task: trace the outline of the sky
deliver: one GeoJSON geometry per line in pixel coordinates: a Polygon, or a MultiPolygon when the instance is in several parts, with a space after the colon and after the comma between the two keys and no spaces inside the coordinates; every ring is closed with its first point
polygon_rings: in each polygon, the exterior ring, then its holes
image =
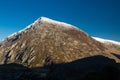
{"type": "Polygon", "coordinates": [[[102,38],[109,39],[113,40],[120,41],[120,0],[0,0],[0,40],[2,40],[4,39],[11,34],[25,28],[28,25],[32,23],[37,19],[42,16],[50,18],[56,20],[65,22],[76,26],[86,32],[91,36],[94,36],[102,38]]]}

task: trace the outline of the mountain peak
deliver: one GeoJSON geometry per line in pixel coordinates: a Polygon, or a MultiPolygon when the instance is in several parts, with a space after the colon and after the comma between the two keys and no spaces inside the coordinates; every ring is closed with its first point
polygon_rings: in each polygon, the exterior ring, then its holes
{"type": "MultiPolygon", "coordinates": [[[[23,32],[24,31],[29,28],[31,28],[31,26],[34,26],[36,24],[50,24],[57,25],[54,27],[58,27],[62,29],[74,29],[81,30],[76,27],[70,24],[64,22],[58,21],[45,17],[41,17],[36,20],[31,24],[27,26],[23,29],[17,32],[15,32],[9,36],[8,37],[8,38],[18,34],[19,33],[23,32]]],[[[82,29],[81,31],[83,32],[82,29]]]]}
{"type": "MultiPolygon", "coordinates": [[[[44,23],[55,24],[55,25],[59,25],[63,26],[67,28],[74,28],[79,29],[73,25],[63,22],[54,20],[46,17],[40,17],[37,21],[44,23]]],[[[36,22],[36,21],[35,20],[35,22],[36,22]]]]}

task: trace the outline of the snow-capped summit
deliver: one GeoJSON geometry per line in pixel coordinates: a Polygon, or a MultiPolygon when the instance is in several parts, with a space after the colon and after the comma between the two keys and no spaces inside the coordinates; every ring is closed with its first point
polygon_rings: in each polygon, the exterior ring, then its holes
{"type": "Polygon", "coordinates": [[[109,44],[111,44],[120,45],[120,42],[115,41],[106,39],[99,38],[97,37],[93,37],[94,39],[102,43],[109,44]]]}
{"type": "MultiPolygon", "coordinates": [[[[37,24],[41,24],[39,23],[47,24],[45,23],[50,24],[59,25],[55,27],[57,27],[62,29],[62,28],[67,29],[74,29],[72,28],[76,29],[81,30],[79,29],[73,25],[63,22],[54,20],[46,17],[41,17],[39,18],[31,24],[27,26],[23,29],[17,32],[15,32],[9,36],[8,37],[8,38],[13,36],[17,35],[17,34],[22,32],[34,25],[37,24]],[[61,26],[62,27],[60,27],[60,26],[61,26]]],[[[81,31],[83,32],[82,29],[81,31]]]]}
{"type": "Polygon", "coordinates": [[[63,22],[54,20],[46,17],[41,17],[36,21],[40,21],[44,23],[44,22],[56,25],[60,25],[63,26],[68,29],[70,28],[74,28],[79,29],[73,25],[63,22]]]}
{"type": "Polygon", "coordinates": [[[73,26],[73,25],[62,22],[58,21],[45,17],[41,17],[40,20],[42,22],[48,22],[49,23],[62,25],[67,26],[73,26]]]}

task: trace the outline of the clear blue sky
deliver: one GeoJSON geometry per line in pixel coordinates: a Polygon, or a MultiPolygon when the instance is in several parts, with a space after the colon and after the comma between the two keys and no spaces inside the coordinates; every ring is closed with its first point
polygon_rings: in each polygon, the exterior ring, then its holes
{"type": "Polygon", "coordinates": [[[69,23],[78,27],[88,33],[89,35],[94,36],[120,41],[120,0],[0,0],[0,40],[1,40],[5,38],[9,35],[20,30],[24,28],[38,18],[42,16],[43,16],[54,19],[59,21],[63,21],[69,23]]]}

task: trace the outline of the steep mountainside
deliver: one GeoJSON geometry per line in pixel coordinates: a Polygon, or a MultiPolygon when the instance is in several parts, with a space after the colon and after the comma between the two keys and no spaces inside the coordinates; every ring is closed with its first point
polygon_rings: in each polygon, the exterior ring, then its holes
{"type": "Polygon", "coordinates": [[[32,24],[30,25],[25,29],[14,34],[10,36],[6,39],[0,43],[0,64],[15,63],[22,64],[26,66],[33,67],[46,65],[54,63],[64,63],[73,61],[78,59],[92,56],[97,55],[103,55],[108,57],[112,57],[116,59],[115,57],[108,53],[105,53],[105,49],[106,51],[107,49],[104,45],[90,37],[89,35],[72,25],[46,18],[47,17],[41,17],[32,24]]]}

